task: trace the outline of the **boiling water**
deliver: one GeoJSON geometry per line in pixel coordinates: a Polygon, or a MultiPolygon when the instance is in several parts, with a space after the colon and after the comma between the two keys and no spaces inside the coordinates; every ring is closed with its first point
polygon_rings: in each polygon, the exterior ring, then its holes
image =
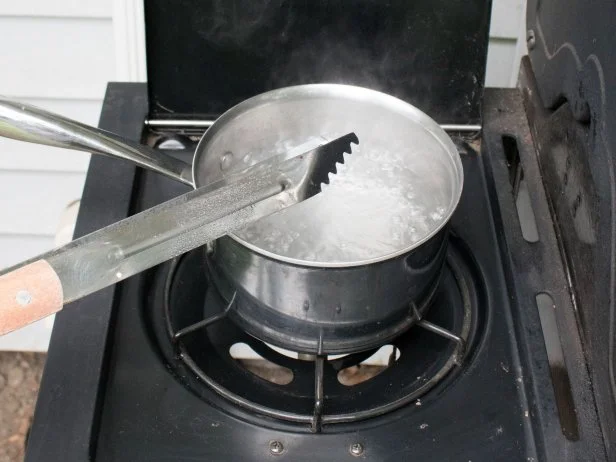
{"type": "MultiPolygon", "coordinates": [[[[449,166],[443,163],[443,155],[434,155],[434,150],[444,150],[435,140],[433,146],[411,147],[395,152],[380,150],[374,146],[362,144],[360,134],[360,146],[353,146],[353,155],[345,155],[345,164],[338,166],[338,174],[330,176],[330,185],[323,185],[323,192],[311,199],[260,221],[236,233],[237,237],[275,255],[312,262],[347,263],[383,257],[413,245],[422,240],[443,223],[450,209],[452,200],[452,180],[449,166]]],[[[281,152],[291,149],[287,142],[276,147],[281,152]]]]}
{"type": "Polygon", "coordinates": [[[353,153],[345,156],[345,163],[324,187],[322,193],[295,206],[261,220],[234,234],[242,242],[254,249],[287,261],[317,266],[356,265],[378,260],[407,250],[428,238],[447,221],[457,203],[462,181],[459,159],[454,144],[433,120],[409,104],[387,95],[362,88],[339,85],[307,85],[277,90],[242,103],[244,107],[232,110],[226,115],[223,128],[214,131],[206,146],[207,154],[200,169],[199,184],[207,184],[218,176],[240,171],[271,156],[286,153],[298,154],[353,131],[359,137],[359,146],[353,145],[353,153]]]}

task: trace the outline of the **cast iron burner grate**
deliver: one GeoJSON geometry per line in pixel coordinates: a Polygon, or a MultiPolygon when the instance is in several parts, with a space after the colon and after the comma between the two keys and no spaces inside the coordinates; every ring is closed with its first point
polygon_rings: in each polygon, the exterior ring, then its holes
{"type": "Polygon", "coordinates": [[[233,304],[226,305],[216,291],[208,285],[203,250],[194,251],[174,261],[164,275],[157,276],[165,279],[163,301],[156,304],[158,313],[151,317],[158,344],[169,366],[185,386],[204,399],[212,401],[211,391],[234,405],[226,408],[240,417],[254,419],[263,426],[263,417],[296,424],[313,432],[320,432],[334,424],[351,423],[379,416],[414,402],[417,407],[429,404],[429,398],[451,383],[470,361],[471,346],[476,340],[481,317],[479,295],[481,282],[470,255],[461,240],[451,236],[446,266],[432,306],[420,324],[390,342],[399,354],[398,360],[392,355],[390,363],[383,371],[365,381],[351,386],[342,384],[338,375],[340,371],[357,365],[375,353],[376,349],[333,358],[318,355],[312,361],[290,358],[243,331],[226,316],[233,304]],[[246,364],[232,357],[231,348],[238,343],[245,343],[265,360],[292,371],[292,380],[287,384],[274,383],[253,373],[246,364]]]}

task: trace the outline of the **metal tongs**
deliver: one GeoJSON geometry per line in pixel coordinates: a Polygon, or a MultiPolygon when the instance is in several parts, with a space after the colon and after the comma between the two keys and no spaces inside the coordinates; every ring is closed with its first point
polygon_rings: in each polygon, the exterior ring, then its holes
{"type": "Polygon", "coordinates": [[[344,163],[343,152],[351,153],[351,143],[359,143],[356,134],[351,133],[309,151],[289,158],[288,153],[273,157],[246,170],[190,192],[121,221],[11,268],[0,275],[0,336],[61,310],[64,305],[237,230],[250,223],[314,196],[320,192],[322,183],[329,183],[329,173],[336,173],[336,163],[344,163]]]}

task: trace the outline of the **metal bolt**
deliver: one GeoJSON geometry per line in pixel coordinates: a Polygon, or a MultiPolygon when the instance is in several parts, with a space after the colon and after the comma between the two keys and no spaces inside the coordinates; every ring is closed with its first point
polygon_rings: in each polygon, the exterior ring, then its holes
{"type": "Polygon", "coordinates": [[[528,30],[527,33],[527,45],[529,50],[533,49],[536,43],[536,41],[535,34],[533,30],[528,30]]]}
{"type": "Polygon", "coordinates": [[[269,444],[269,449],[271,453],[275,455],[279,455],[283,453],[284,449],[284,448],[283,444],[279,441],[271,441],[269,444]]]}
{"type": "Polygon", "coordinates": [[[364,446],[360,443],[354,443],[350,445],[349,451],[352,455],[357,457],[362,455],[364,451],[364,446]]]}
{"type": "Polygon", "coordinates": [[[26,290],[20,290],[16,295],[16,300],[18,304],[22,306],[26,306],[30,304],[32,300],[32,295],[26,290]]]}

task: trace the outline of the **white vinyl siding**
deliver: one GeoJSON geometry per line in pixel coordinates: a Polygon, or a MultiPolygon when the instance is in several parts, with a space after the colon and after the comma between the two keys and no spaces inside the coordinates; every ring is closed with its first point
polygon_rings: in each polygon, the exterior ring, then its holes
{"type": "Polygon", "coordinates": [[[525,0],[493,0],[489,43],[485,84],[489,87],[512,87],[516,85],[520,59],[526,53],[525,36],[525,0]]]}
{"type": "MultiPolygon", "coordinates": [[[[0,75],[0,93],[90,124],[97,123],[107,82],[114,79],[114,45],[111,1],[30,1],[0,3],[0,27],[5,45],[0,50],[0,59],[4,70],[0,75]]],[[[0,268],[31,256],[38,247],[34,242],[49,241],[54,237],[61,213],[68,203],[80,197],[89,159],[89,154],[73,152],[0,138],[0,208],[7,219],[0,221],[0,246],[4,249],[8,237],[22,236],[22,246],[0,257],[0,268]]]]}
{"type": "Polygon", "coordinates": [[[98,18],[111,19],[112,15],[112,1],[108,0],[22,0],[18,1],[2,0],[0,3],[0,16],[36,17],[43,18],[48,17],[79,18],[77,19],[90,18],[98,18]]]}

